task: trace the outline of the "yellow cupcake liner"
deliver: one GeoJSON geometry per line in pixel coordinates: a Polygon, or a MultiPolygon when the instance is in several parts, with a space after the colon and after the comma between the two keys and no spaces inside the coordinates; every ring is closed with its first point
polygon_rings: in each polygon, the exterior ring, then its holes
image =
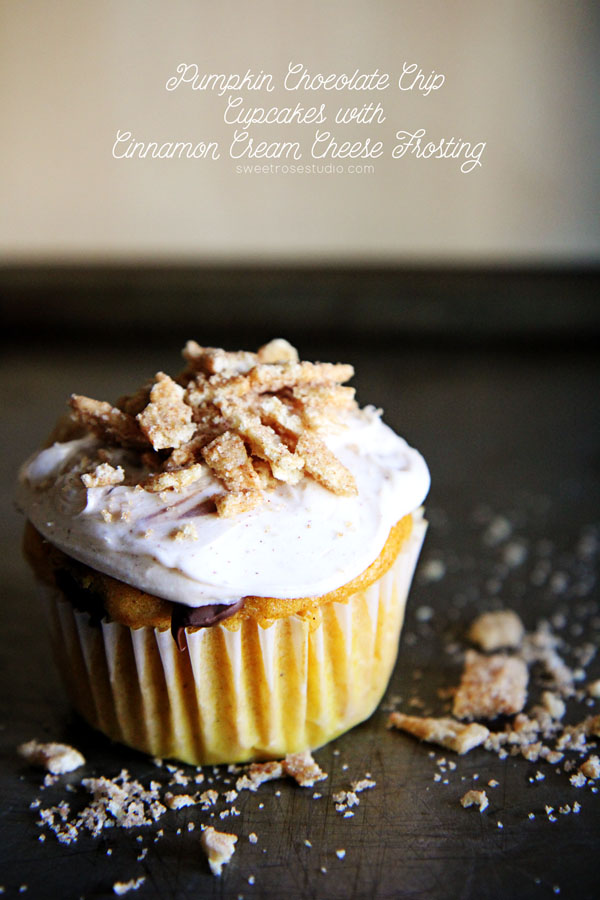
{"type": "Polygon", "coordinates": [[[370,716],[382,697],[395,663],[407,596],[426,529],[426,521],[414,513],[413,529],[391,568],[370,586],[351,595],[346,601],[322,604],[320,622],[317,626],[298,615],[286,616],[264,628],[252,619],[244,620],[236,631],[221,624],[195,630],[186,629],[187,650],[179,651],[169,630],[146,627],[132,629],[116,622],[90,623],[89,615],[74,608],[56,589],[40,585],[46,601],[56,661],[74,706],[87,721],[113,739],[158,757],[170,757],[198,765],[278,758],[294,751],[317,748],[370,716]]]}

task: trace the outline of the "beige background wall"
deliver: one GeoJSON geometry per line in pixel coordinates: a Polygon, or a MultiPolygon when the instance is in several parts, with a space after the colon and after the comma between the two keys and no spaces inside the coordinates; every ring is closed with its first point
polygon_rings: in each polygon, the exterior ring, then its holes
{"type": "MultiPolygon", "coordinates": [[[[509,261],[558,262],[597,259],[600,242],[598,207],[598,3],[557,0],[505,0],[501,2],[374,0],[284,2],[112,0],[3,2],[1,9],[0,95],[2,138],[0,249],[2,261],[157,260],[303,262],[509,261]],[[224,97],[182,88],[169,93],[164,86],[180,62],[196,63],[205,72],[267,71],[280,83],[290,61],[302,62],[313,72],[386,71],[397,77],[405,60],[445,75],[445,85],[428,96],[394,90],[379,96],[285,93],[244,94],[244,105],[327,103],[328,108],[381,99],[387,119],[380,127],[325,125],[342,139],[383,139],[387,156],[373,161],[373,174],[240,175],[228,154],[233,128],[223,123],[224,97]],[[431,140],[454,137],[486,144],[479,167],[465,175],[454,159],[390,159],[397,130],[425,128],[431,140]],[[221,160],[113,159],[111,151],[118,129],[128,131],[139,141],[218,140],[222,149],[221,160]]],[[[259,138],[299,140],[309,149],[313,128],[254,126],[259,138]]]]}

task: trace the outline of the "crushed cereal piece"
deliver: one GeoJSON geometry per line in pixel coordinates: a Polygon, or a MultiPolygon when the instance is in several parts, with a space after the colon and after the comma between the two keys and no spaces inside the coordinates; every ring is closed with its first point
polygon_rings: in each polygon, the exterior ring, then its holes
{"type": "MultiPolygon", "coordinates": [[[[277,338],[253,353],[244,351],[230,352],[189,341],[183,352],[188,367],[174,379],[162,372],[134,393],[119,400],[117,406],[74,394],[71,399],[72,417],[86,429],[109,443],[139,452],[138,475],[128,470],[126,477],[139,479],[134,487],[158,494],[165,503],[169,502],[168,491],[183,491],[210,472],[222,484],[225,493],[206,498],[207,510],[229,518],[254,509],[279,482],[294,484],[309,476],[337,494],[356,493],[354,477],[331,452],[317,434],[320,428],[340,421],[342,412],[357,408],[353,389],[341,385],[353,376],[352,365],[300,362],[297,351],[286,341],[277,338]]],[[[109,453],[103,447],[98,451],[99,467],[83,476],[87,487],[119,483],[126,475],[120,468],[112,468],[109,453]]],[[[107,521],[112,521],[112,511],[108,508],[102,513],[107,521]]]]}
{"type": "Polygon", "coordinates": [[[449,717],[433,718],[408,716],[394,711],[388,718],[388,727],[394,727],[407,732],[427,742],[438,744],[454,751],[461,755],[486,741],[490,733],[486,727],[477,723],[465,724],[449,717]]]}
{"type": "Polygon", "coordinates": [[[34,740],[19,745],[18,750],[19,754],[32,764],[44,767],[53,775],[58,775],[70,772],[85,764],[85,759],[81,753],[69,745],[54,742],[42,743],[34,740]]]}
{"type": "Polygon", "coordinates": [[[188,341],[183,351],[183,355],[194,369],[201,371],[209,375],[215,375],[232,376],[246,373],[259,362],[257,354],[245,351],[228,352],[219,348],[202,347],[194,341],[188,341]]]}
{"type": "Polygon", "coordinates": [[[188,522],[182,526],[173,530],[170,536],[173,540],[179,541],[188,540],[197,540],[198,538],[197,532],[193,522],[188,522]]]}
{"type": "Polygon", "coordinates": [[[118,895],[121,896],[132,891],[136,891],[143,885],[146,879],[142,876],[135,879],[132,879],[126,882],[114,882],[113,887],[113,892],[118,895]]]}
{"type": "Polygon", "coordinates": [[[275,761],[263,763],[253,763],[248,767],[247,772],[238,778],[236,782],[236,789],[238,792],[242,790],[249,790],[255,792],[261,784],[267,781],[274,780],[281,778],[284,773],[282,763],[275,761]]]}
{"type": "Polygon", "coordinates": [[[200,794],[199,798],[203,806],[203,809],[207,809],[214,806],[219,796],[218,791],[210,789],[200,794]]]}
{"type": "Polygon", "coordinates": [[[134,417],[103,401],[97,401],[84,396],[73,394],[69,402],[72,408],[75,420],[95,434],[108,442],[139,449],[148,449],[147,439],[141,431],[134,417]]]}
{"type": "Polygon", "coordinates": [[[487,657],[473,651],[467,651],[464,671],[454,699],[453,712],[456,717],[462,719],[471,719],[478,718],[491,719],[503,714],[510,715],[520,712],[525,704],[528,675],[527,667],[522,659],[499,654],[487,657]]]}
{"type": "Polygon", "coordinates": [[[489,652],[505,648],[515,648],[520,645],[525,632],[523,624],[518,615],[510,609],[501,611],[484,613],[474,621],[468,633],[469,639],[483,650],[489,652]]]}
{"type": "Polygon", "coordinates": [[[351,790],[356,794],[368,789],[374,788],[376,786],[376,782],[372,779],[368,778],[363,778],[363,779],[351,782],[351,790]]]}
{"type": "Polygon", "coordinates": [[[257,833],[251,832],[248,836],[249,841],[250,843],[255,844],[258,842],[258,838],[256,834],[257,833]]]}
{"type": "Polygon", "coordinates": [[[166,805],[171,809],[175,810],[194,805],[197,803],[196,799],[192,796],[188,794],[179,794],[175,795],[168,791],[164,796],[166,805]]]}
{"type": "Polygon", "coordinates": [[[345,849],[341,848],[336,850],[336,856],[341,860],[345,858],[346,853],[345,849]]]}
{"type": "Polygon", "coordinates": [[[89,488],[107,486],[117,484],[123,482],[125,476],[123,468],[120,466],[114,467],[105,462],[95,467],[93,473],[86,473],[82,474],[81,479],[85,487],[89,488]]]}
{"type": "Polygon", "coordinates": [[[224,518],[236,516],[242,513],[250,511],[262,502],[262,494],[258,491],[241,491],[237,492],[230,492],[215,498],[215,503],[218,514],[224,518]]]}
{"type": "Polygon", "coordinates": [[[298,352],[287,340],[279,338],[271,341],[259,348],[257,355],[258,362],[263,364],[286,363],[297,363],[299,360],[298,352]]]}
{"type": "Polygon", "coordinates": [[[569,780],[572,786],[579,788],[585,786],[587,779],[584,773],[580,770],[579,772],[570,776],[569,780]]]}
{"type": "Polygon", "coordinates": [[[207,470],[205,466],[201,463],[193,463],[187,467],[174,469],[162,472],[154,473],[150,474],[143,483],[144,490],[155,493],[160,493],[164,491],[172,490],[179,492],[189,485],[205,477],[207,470]]]}
{"type": "Polygon", "coordinates": [[[223,866],[229,862],[235,851],[235,845],[238,839],[236,835],[217,831],[211,826],[207,826],[203,831],[201,835],[201,844],[207,856],[209,865],[212,873],[217,876],[221,875],[223,866]]]}
{"type": "Polygon", "coordinates": [[[259,479],[248,455],[244,442],[239,435],[231,431],[227,431],[217,437],[202,449],[202,456],[217,477],[221,480],[228,491],[238,492],[257,491],[259,487],[259,479]]]}
{"type": "Polygon", "coordinates": [[[587,691],[590,697],[595,698],[595,699],[600,698],[600,679],[599,679],[592,682],[588,683],[587,687],[587,691]]]}
{"type": "Polygon", "coordinates": [[[485,791],[473,790],[468,790],[463,796],[460,801],[462,806],[466,808],[473,806],[477,806],[480,812],[482,812],[488,807],[489,803],[487,795],[485,791]]]}
{"type": "Polygon", "coordinates": [[[304,460],[304,468],[307,473],[329,490],[339,495],[351,495],[357,493],[357,486],[353,475],[337,459],[320,438],[304,430],[296,445],[296,454],[304,460]]]}
{"type": "Polygon", "coordinates": [[[323,772],[311,755],[310,751],[302,751],[297,753],[287,754],[283,762],[283,768],[286,774],[290,775],[302,787],[312,787],[316,782],[328,778],[327,774],[323,772]]]}
{"type": "Polygon", "coordinates": [[[290,452],[281,438],[270,426],[262,424],[258,415],[246,413],[234,409],[227,412],[227,417],[235,431],[248,442],[254,454],[270,463],[272,474],[277,480],[291,484],[297,484],[301,479],[304,466],[304,460],[299,454],[290,452]]]}
{"type": "Polygon", "coordinates": [[[544,691],[542,694],[542,704],[553,719],[558,720],[562,719],[565,716],[566,708],[564,701],[556,694],[550,691],[544,691]]]}
{"type": "Polygon", "coordinates": [[[160,372],[156,376],[155,383],[150,392],[150,401],[143,411],[139,413],[136,417],[142,432],[146,435],[154,450],[177,448],[191,440],[197,427],[192,421],[192,409],[184,400],[184,389],[164,373],[160,372]]]}
{"type": "Polygon", "coordinates": [[[579,771],[587,778],[593,780],[600,778],[600,759],[597,755],[592,755],[579,767],[579,771]]]}

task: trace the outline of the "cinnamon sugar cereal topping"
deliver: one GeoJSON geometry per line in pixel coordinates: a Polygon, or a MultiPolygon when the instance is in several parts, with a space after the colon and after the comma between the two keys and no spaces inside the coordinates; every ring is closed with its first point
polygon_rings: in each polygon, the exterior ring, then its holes
{"type": "Polygon", "coordinates": [[[434,718],[409,716],[398,712],[391,712],[388,721],[388,726],[407,732],[427,742],[438,744],[453,750],[461,755],[484,743],[489,735],[489,730],[484,726],[477,723],[466,725],[449,717],[434,718]]]}
{"type": "Polygon", "coordinates": [[[482,655],[474,651],[467,651],[465,667],[460,684],[454,697],[453,714],[460,719],[470,719],[477,718],[492,719],[502,714],[511,715],[520,712],[524,707],[527,695],[528,669],[522,659],[498,654],[488,657],[482,655]]]}
{"type": "MultiPolygon", "coordinates": [[[[147,492],[179,491],[209,471],[220,481],[224,493],[214,498],[218,514],[227,518],[261,504],[264,492],[280,482],[294,485],[307,476],[337,495],[356,494],[355,478],[318,437],[318,428],[336,421],[339,411],[355,408],[354,389],[340,386],[354,375],[351,365],[299,361],[297,351],[284,339],[275,339],[254,353],[244,351],[228,352],[189,341],[182,352],[188,367],[174,379],[160,371],[152,383],[119,400],[117,406],[74,394],[70,402],[74,420],[105,441],[140,453],[140,462],[153,470],[139,481],[147,492]]],[[[82,476],[86,487],[115,484],[123,480],[122,471],[106,462],[82,476]]]]}

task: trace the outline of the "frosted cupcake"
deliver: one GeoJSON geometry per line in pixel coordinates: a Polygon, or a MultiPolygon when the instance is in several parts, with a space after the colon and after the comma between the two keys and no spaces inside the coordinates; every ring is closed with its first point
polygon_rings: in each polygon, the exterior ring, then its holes
{"type": "Polygon", "coordinates": [[[287,341],[275,340],[255,352],[229,352],[187,343],[185,370],[174,379],[162,372],[134,394],[113,405],[73,394],[71,417],[55,434],[59,439],[27,461],[20,473],[19,502],[28,519],[24,545],[49,613],[55,656],[75,707],[93,725],[113,738],[152,754],[199,764],[267,759],[320,746],[371,715],[385,690],[396,658],[407,594],[426,528],[421,507],[429,486],[429,473],[421,456],[383,423],[377,409],[357,407],[353,389],[344,385],[354,374],[350,365],[302,362],[287,341]]]}

